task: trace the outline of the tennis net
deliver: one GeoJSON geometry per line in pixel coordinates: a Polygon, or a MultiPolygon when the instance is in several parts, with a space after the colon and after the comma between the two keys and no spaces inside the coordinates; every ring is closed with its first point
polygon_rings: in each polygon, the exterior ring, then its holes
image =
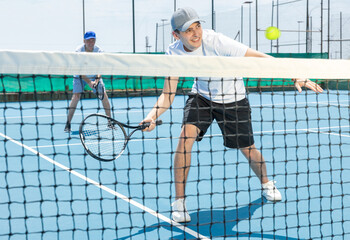
{"type": "MultiPolygon", "coordinates": [[[[19,51],[0,51],[0,79],[1,83],[0,126],[0,238],[9,239],[348,239],[350,235],[350,157],[349,91],[350,65],[349,60],[301,59],[273,59],[206,57],[196,57],[103,53],[99,54],[19,51]],[[207,84],[221,82],[233,76],[241,76],[246,87],[246,96],[249,101],[255,146],[264,155],[268,178],[274,181],[282,196],[281,202],[269,202],[262,195],[262,188],[249,163],[239,150],[227,147],[218,124],[212,123],[202,140],[194,143],[186,189],[186,205],[192,221],[178,224],[171,219],[171,204],[175,200],[174,157],[180,152],[177,148],[183,120],[183,110],[195,79],[207,77],[207,84]],[[180,77],[173,104],[160,118],[164,123],[151,132],[136,132],[121,157],[114,161],[102,162],[88,156],[79,140],[79,124],[89,113],[106,113],[102,103],[87,86],[72,120],[70,133],[64,132],[73,86],[73,76],[101,74],[108,93],[112,118],[130,125],[138,125],[154,106],[169,76],[180,77]],[[324,91],[318,94],[305,88],[300,94],[294,87],[293,78],[308,78],[322,86],[324,91]]],[[[208,110],[216,111],[211,104],[208,110]]],[[[238,139],[238,134],[228,134],[238,139]]]]}

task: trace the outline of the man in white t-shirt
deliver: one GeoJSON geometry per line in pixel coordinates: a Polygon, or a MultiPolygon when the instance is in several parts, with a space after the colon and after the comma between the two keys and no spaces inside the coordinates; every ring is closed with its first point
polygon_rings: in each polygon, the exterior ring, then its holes
{"type": "MultiPolygon", "coordinates": [[[[282,196],[275,186],[275,181],[268,180],[265,161],[259,150],[255,148],[251,120],[251,110],[246,95],[243,79],[237,76],[236,78],[197,78],[194,82],[191,92],[184,108],[184,113],[182,129],[174,160],[174,167],[176,199],[172,205],[172,219],[177,222],[187,222],[191,220],[185,205],[185,186],[190,166],[192,146],[195,141],[200,141],[213,120],[216,120],[222,132],[225,146],[229,148],[238,148],[248,160],[251,168],[259,179],[262,185],[262,194],[269,201],[281,201],[282,196]]],[[[252,49],[223,35],[210,30],[203,30],[201,26],[201,20],[192,8],[183,8],[177,10],[173,15],[171,21],[174,39],[178,40],[170,45],[166,54],[173,55],[216,56],[239,57],[272,57],[252,49]]],[[[146,131],[154,130],[156,119],[170,107],[175,96],[178,78],[170,77],[165,81],[162,93],[154,107],[143,121],[152,123],[146,131]]],[[[316,92],[322,92],[322,88],[307,79],[294,79],[295,85],[300,93],[302,85],[316,92]]]]}
{"type": "MultiPolygon", "coordinates": [[[[75,75],[73,79],[73,95],[69,106],[69,110],[65,127],[64,132],[71,132],[71,121],[73,117],[82,92],[84,92],[85,85],[88,84],[94,93],[96,93],[95,87],[98,83],[104,85],[103,80],[100,75],[75,75]]],[[[96,42],[96,36],[95,32],[89,31],[84,34],[84,44],[80,46],[76,49],[76,52],[103,52],[103,50],[95,44],[96,42]]],[[[111,113],[110,109],[111,109],[108,96],[104,91],[104,96],[102,102],[106,115],[110,117],[111,113]]]]}

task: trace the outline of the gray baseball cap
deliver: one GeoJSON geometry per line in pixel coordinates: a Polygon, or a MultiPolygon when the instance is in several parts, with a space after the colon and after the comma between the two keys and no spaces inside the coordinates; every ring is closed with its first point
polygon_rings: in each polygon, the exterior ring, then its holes
{"type": "Polygon", "coordinates": [[[182,31],[183,32],[187,30],[190,26],[192,24],[195,22],[203,22],[205,21],[201,20],[195,10],[189,7],[184,7],[186,8],[180,8],[173,13],[171,20],[172,29],[175,31],[176,30],[182,31]]]}

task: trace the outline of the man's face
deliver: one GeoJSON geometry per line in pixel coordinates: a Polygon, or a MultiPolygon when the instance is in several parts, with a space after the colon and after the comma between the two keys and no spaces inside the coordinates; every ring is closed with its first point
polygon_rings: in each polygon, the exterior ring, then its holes
{"type": "Polygon", "coordinates": [[[175,39],[180,40],[183,44],[186,51],[191,52],[197,49],[201,46],[202,42],[202,37],[203,31],[200,22],[196,22],[192,24],[191,24],[189,28],[184,32],[182,32],[180,31],[179,33],[173,32],[175,39]]]}
{"type": "Polygon", "coordinates": [[[96,40],[95,38],[89,38],[91,39],[84,40],[85,48],[86,52],[91,52],[93,51],[96,40]]]}

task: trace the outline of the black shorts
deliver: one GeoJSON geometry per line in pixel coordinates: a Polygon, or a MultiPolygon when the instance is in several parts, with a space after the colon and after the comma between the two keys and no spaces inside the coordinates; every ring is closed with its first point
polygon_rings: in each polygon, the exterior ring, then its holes
{"type": "Polygon", "coordinates": [[[184,113],[183,124],[190,124],[194,125],[200,129],[200,133],[197,137],[197,141],[201,141],[207,130],[212,123],[214,119],[217,121],[223,135],[225,146],[231,148],[243,148],[248,147],[254,144],[254,140],[251,119],[251,109],[247,98],[236,102],[225,104],[221,104],[213,102],[197,94],[190,94],[184,109],[184,113]]]}

